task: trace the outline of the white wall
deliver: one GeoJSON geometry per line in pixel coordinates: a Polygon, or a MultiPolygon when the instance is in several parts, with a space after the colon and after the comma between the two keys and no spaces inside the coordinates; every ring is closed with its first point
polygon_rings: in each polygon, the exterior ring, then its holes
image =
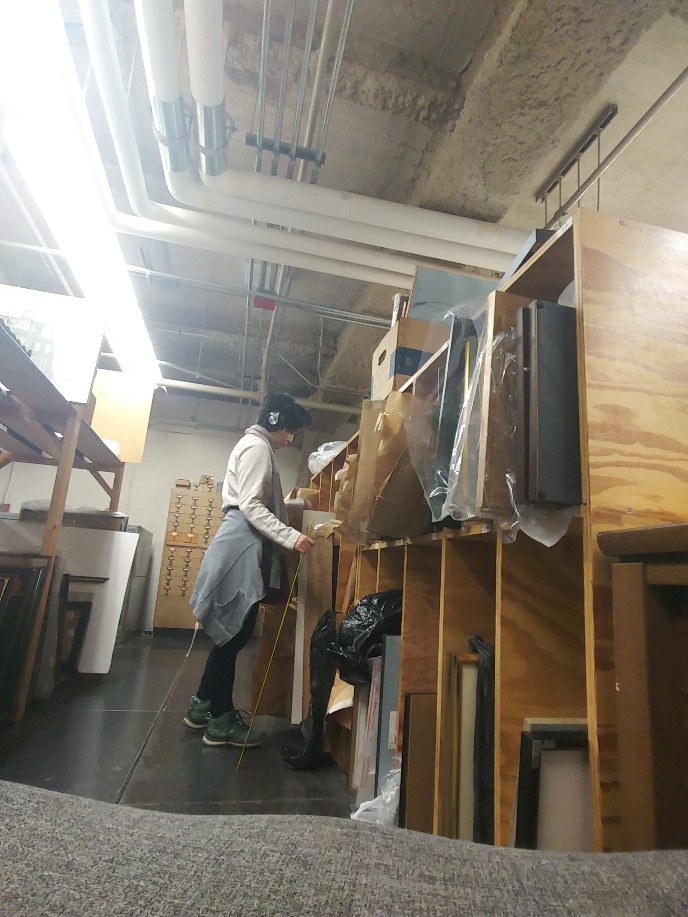
{"type": "MultiPolygon", "coordinates": [[[[248,412],[232,404],[173,395],[156,396],[142,464],[126,466],[119,510],[128,515],[131,523],[140,525],[153,532],[153,556],[148,608],[148,625],[152,626],[160,563],[171,488],[179,477],[196,482],[202,474],[213,475],[220,483],[224,478],[228,456],[246,426],[255,421],[255,406],[248,412]],[[213,429],[219,425],[226,429],[213,429]]],[[[0,503],[9,503],[12,512],[18,512],[24,502],[31,500],[49,500],[56,469],[44,466],[16,464],[0,470],[0,503]]],[[[67,501],[68,506],[88,506],[106,509],[109,502],[107,496],[87,471],[76,470],[72,473],[67,501]]],[[[294,486],[301,453],[295,448],[285,448],[276,454],[285,494],[294,486]]]]}

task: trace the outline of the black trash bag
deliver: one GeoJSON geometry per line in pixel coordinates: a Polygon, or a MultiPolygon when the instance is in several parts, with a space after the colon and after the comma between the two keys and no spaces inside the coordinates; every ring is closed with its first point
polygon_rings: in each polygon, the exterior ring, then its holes
{"type": "Polygon", "coordinates": [[[495,647],[477,636],[471,636],[468,641],[470,651],[479,655],[478,666],[475,732],[474,743],[474,814],[473,837],[475,843],[494,844],[494,734],[495,712],[495,647]]]}
{"type": "Polygon", "coordinates": [[[401,631],[402,603],[402,590],[390,590],[365,596],[351,609],[342,624],[338,634],[329,651],[338,663],[340,677],[346,682],[355,686],[365,686],[371,683],[370,667],[366,664],[371,657],[380,656],[382,651],[382,639],[384,635],[399,635],[401,631]]]}
{"type": "Polygon", "coordinates": [[[310,644],[310,701],[308,714],[301,724],[301,732],[305,742],[303,749],[282,748],[283,762],[294,769],[307,769],[315,767],[327,757],[323,752],[325,718],[337,668],[336,660],[326,651],[337,635],[335,613],[330,609],[322,617],[314,629],[310,644]]]}

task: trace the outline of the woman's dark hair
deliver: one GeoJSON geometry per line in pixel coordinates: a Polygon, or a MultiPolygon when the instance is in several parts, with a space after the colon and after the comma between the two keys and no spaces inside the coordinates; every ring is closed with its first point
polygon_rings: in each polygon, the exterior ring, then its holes
{"type": "Polygon", "coordinates": [[[267,395],[260,406],[257,423],[266,430],[273,432],[286,429],[294,433],[301,429],[309,427],[311,423],[311,417],[308,411],[294,401],[293,397],[285,393],[275,393],[267,395]]]}

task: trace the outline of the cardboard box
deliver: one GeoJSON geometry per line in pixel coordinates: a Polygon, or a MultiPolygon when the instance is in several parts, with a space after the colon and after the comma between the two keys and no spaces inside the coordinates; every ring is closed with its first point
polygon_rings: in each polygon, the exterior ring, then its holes
{"type": "Polygon", "coordinates": [[[343,535],[358,544],[384,538],[399,538],[416,536],[428,530],[430,523],[430,513],[423,491],[409,456],[406,423],[412,407],[413,397],[408,393],[392,392],[384,403],[367,401],[363,403],[359,441],[359,449],[350,508],[345,499],[347,492],[342,481],[342,495],[337,507],[337,517],[343,521],[343,535]]]}
{"type": "Polygon", "coordinates": [[[373,355],[371,381],[371,399],[378,400],[384,399],[393,391],[397,390],[448,340],[449,330],[448,325],[432,323],[416,319],[404,318],[398,321],[385,336],[373,355]]]}

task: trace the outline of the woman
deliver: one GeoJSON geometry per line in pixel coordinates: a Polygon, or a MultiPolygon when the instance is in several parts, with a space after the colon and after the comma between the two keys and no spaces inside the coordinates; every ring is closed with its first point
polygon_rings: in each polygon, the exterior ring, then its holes
{"type": "MultiPolygon", "coordinates": [[[[314,541],[287,524],[287,513],[274,451],[290,444],[298,431],[310,425],[311,416],[288,395],[279,393],[266,396],[260,408],[257,424],[248,428],[231,453],[223,486],[223,522],[206,552],[190,602],[195,616],[215,645],[209,655],[201,682],[184,719],[188,727],[205,730],[203,741],[210,746],[243,745],[249,730],[233,703],[233,689],[237,654],[246,646],[253,632],[260,601],[270,592],[280,589],[282,574],[281,548],[305,554],[313,547],[314,541]]],[[[264,736],[253,731],[250,737],[249,748],[262,743],[264,736]]]]}

